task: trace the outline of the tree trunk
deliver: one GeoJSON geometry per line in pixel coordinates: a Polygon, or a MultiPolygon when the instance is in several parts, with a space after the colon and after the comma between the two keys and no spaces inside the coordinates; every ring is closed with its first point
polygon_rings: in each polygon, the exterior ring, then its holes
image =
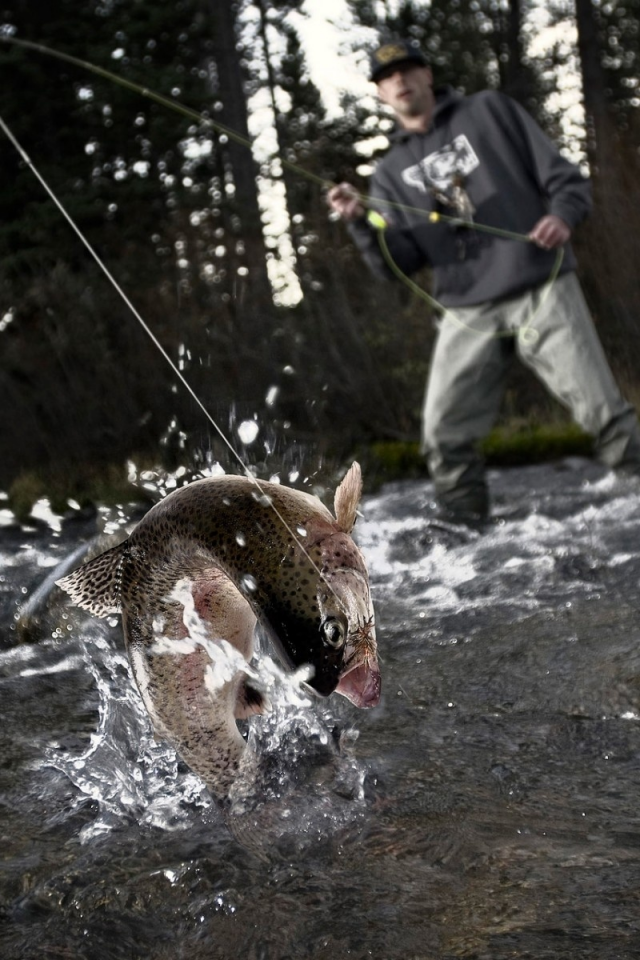
{"type": "Polygon", "coordinates": [[[608,114],[608,110],[604,72],[602,67],[598,28],[592,0],[575,0],[576,20],[586,122],[587,134],[587,152],[592,172],[596,174],[607,169],[612,152],[613,127],[608,114]]]}
{"type": "Polygon", "coordinates": [[[535,99],[530,69],[525,62],[524,46],[522,32],[522,0],[509,0],[507,10],[492,3],[485,4],[485,15],[493,22],[495,40],[493,45],[494,53],[498,63],[501,90],[531,111],[535,99]]]}
{"type": "MultiPolygon", "coordinates": [[[[227,225],[229,232],[239,234],[245,250],[244,260],[249,270],[250,296],[241,300],[246,304],[260,304],[262,311],[271,303],[271,289],[266,266],[266,253],[258,197],[257,179],[258,169],[250,147],[231,139],[224,145],[225,166],[230,173],[235,187],[234,208],[241,220],[241,232],[233,228],[233,217],[227,225]]],[[[222,123],[245,140],[249,142],[248,111],[244,87],[244,78],[237,38],[236,7],[234,0],[208,0],[211,25],[212,52],[217,74],[217,93],[223,108],[219,116],[222,123]]],[[[235,306],[241,309],[242,305],[239,300],[235,306]]]]}
{"type": "MultiPolygon", "coordinates": [[[[270,54],[267,30],[267,18],[264,0],[254,0],[254,4],[259,13],[259,33],[262,43],[268,82],[271,106],[273,114],[279,155],[286,160],[286,150],[287,138],[285,129],[279,113],[276,97],[276,91],[277,81],[270,54]]],[[[292,224],[293,210],[290,200],[292,193],[292,173],[285,161],[282,165],[282,180],[284,188],[285,202],[291,225],[292,224]]],[[[302,283],[302,272],[299,261],[296,242],[293,229],[290,229],[294,261],[294,268],[300,283],[302,283]]]]}
{"type": "Polygon", "coordinates": [[[529,93],[526,72],[523,66],[522,19],[521,0],[510,0],[505,26],[505,44],[507,55],[507,61],[505,75],[505,92],[525,106],[529,93]]]}
{"type": "Polygon", "coordinates": [[[637,337],[636,332],[638,295],[637,272],[638,252],[637,231],[634,225],[635,206],[632,200],[637,188],[636,150],[624,141],[624,135],[618,130],[608,97],[596,11],[591,0],[575,0],[576,17],[587,133],[587,152],[593,179],[595,204],[594,215],[587,231],[587,252],[593,269],[585,271],[585,281],[594,288],[594,299],[606,317],[609,336],[627,345],[624,352],[637,368],[637,337]]]}

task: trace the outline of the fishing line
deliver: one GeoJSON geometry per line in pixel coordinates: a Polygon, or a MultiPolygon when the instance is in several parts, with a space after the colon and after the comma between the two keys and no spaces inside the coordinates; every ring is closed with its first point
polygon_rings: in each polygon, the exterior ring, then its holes
{"type": "MultiPolygon", "coordinates": [[[[465,220],[459,217],[449,215],[436,211],[429,211],[381,197],[370,198],[363,195],[357,194],[357,199],[365,205],[372,207],[382,205],[401,211],[417,214],[427,219],[432,223],[445,222],[457,227],[463,227],[509,239],[525,242],[534,242],[528,235],[500,228],[472,220],[465,220]]],[[[378,212],[373,208],[369,215],[370,222],[377,228],[388,225],[378,213],[379,220],[377,222],[371,217],[378,212]]]]}
{"type": "MultiPolygon", "coordinates": [[[[387,226],[386,221],[375,211],[370,211],[367,220],[376,229],[381,252],[389,268],[412,292],[460,329],[481,336],[487,336],[487,332],[472,327],[462,321],[455,313],[444,306],[403,272],[390,253],[385,235],[387,226]]],[[[542,309],[557,277],[564,259],[564,247],[558,247],[553,267],[539,302],[525,324],[515,331],[526,342],[535,343],[538,338],[538,333],[532,326],[534,319],[542,309]]],[[[441,219],[446,219],[462,226],[472,226],[472,222],[461,221],[438,213],[432,213],[430,218],[434,223],[441,219]]],[[[495,228],[488,228],[490,232],[506,234],[515,239],[532,241],[523,235],[515,234],[495,228]]],[[[489,339],[495,339],[514,336],[512,331],[498,331],[490,334],[489,339]]]]}
{"type": "Polygon", "coordinates": [[[175,375],[197,405],[241,467],[245,475],[268,500],[268,504],[308,561],[346,614],[343,604],[306,549],[259,482],[195,392],[184,376],[98,254],[76,224],[52,189],[37,169],[24,149],[0,116],[0,128],[76,234],[130,311],[162,355],[175,375]]]}

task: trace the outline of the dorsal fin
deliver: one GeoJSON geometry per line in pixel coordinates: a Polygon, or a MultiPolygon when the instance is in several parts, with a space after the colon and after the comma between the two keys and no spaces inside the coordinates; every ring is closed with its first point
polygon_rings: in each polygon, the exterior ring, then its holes
{"type": "Polygon", "coordinates": [[[355,460],[336,490],[334,500],[334,506],[337,523],[340,529],[345,533],[349,533],[355,525],[357,509],[362,493],[362,479],[360,465],[355,460]]]}
{"type": "Polygon", "coordinates": [[[57,581],[57,585],[68,593],[75,604],[99,617],[103,617],[120,612],[121,608],[120,593],[121,572],[127,540],[81,566],[67,576],[57,581]]]}

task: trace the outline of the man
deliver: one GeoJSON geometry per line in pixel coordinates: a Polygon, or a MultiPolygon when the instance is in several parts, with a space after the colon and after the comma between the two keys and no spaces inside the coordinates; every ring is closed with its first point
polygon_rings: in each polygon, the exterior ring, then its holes
{"type": "MultiPolygon", "coordinates": [[[[432,268],[434,296],[444,308],[433,353],[423,412],[422,445],[443,515],[462,522],[485,520],[490,509],[483,461],[476,447],[490,430],[498,413],[513,350],[594,439],[597,459],[615,469],[640,475],[640,430],[634,409],[620,395],[599,342],[575,274],[576,261],[569,242],[572,231],[590,211],[590,188],[576,167],[564,159],[520,105],[493,90],[464,97],[449,87],[434,90],[431,70],[417,46],[401,40],[381,46],[371,57],[371,80],[376,83],[380,99],[394,110],[397,124],[390,149],[372,175],[369,204],[386,220],[384,238],[392,261],[406,275],[429,263],[432,268]],[[472,228],[470,221],[524,236],[520,239],[472,228]],[[558,249],[565,251],[558,270],[558,249]]],[[[380,277],[391,275],[374,226],[367,221],[365,203],[352,186],[344,183],[329,190],[328,203],[349,225],[350,232],[371,270],[380,277]]]]}

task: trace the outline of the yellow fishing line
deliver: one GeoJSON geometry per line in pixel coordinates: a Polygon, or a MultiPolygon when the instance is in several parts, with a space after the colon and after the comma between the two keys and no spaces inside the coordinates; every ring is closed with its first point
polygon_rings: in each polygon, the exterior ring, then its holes
{"type": "MultiPolygon", "coordinates": [[[[485,331],[478,330],[466,324],[452,311],[447,308],[416,283],[402,271],[390,253],[385,235],[388,224],[376,210],[370,210],[366,219],[376,230],[381,251],[386,263],[395,276],[417,296],[442,315],[443,319],[449,320],[461,329],[480,336],[488,336],[485,331]]],[[[538,339],[538,333],[532,326],[534,320],[541,310],[559,273],[564,257],[564,250],[561,246],[557,251],[553,267],[538,305],[524,325],[518,328],[515,332],[525,342],[532,343],[538,339]]],[[[452,221],[462,225],[462,222],[437,212],[432,212],[428,218],[434,223],[440,220],[452,221]]],[[[515,334],[511,331],[502,331],[488,335],[493,338],[511,337],[515,334]]],[[[528,242],[534,242],[525,235],[511,233],[510,238],[528,242]]],[[[488,232],[509,233],[506,231],[499,231],[495,228],[488,228],[488,232]]],[[[464,226],[481,226],[470,222],[464,226]]]]}

